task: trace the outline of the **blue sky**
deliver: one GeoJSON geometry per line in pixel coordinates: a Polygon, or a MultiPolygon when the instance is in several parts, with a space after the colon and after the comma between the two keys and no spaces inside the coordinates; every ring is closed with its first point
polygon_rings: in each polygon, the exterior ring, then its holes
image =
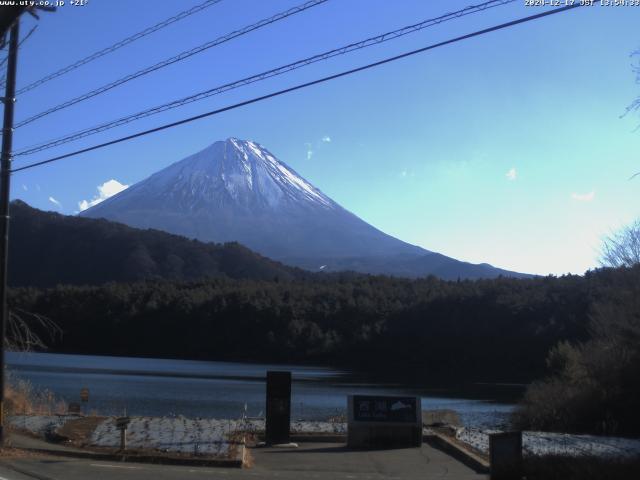
{"type": "MultiPolygon", "coordinates": [[[[640,91],[635,81],[630,54],[640,47],[640,7],[596,7],[579,9],[451,45],[355,75],[88,154],[15,174],[11,194],[38,208],[73,214],[99,195],[98,187],[112,180],[127,186],[186,156],[229,136],[258,141],[340,204],[383,231],[424,248],[474,263],[485,262],[507,269],[542,274],[581,273],[596,266],[601,237],[640,215],[640,178],[628,180],[640,167],[640,118],[637,114],[619,118],[640,91]]],[[[377,0],[333,0],[16,130],[14,144],[17,149],[340,46],[467,6],[468,1],[377,0]]],[[[16,105],[16,121],[148,65],[303,2],[287,0],[224,0],[219,4],[21,96],[16,105]]],[[[201,1],[91,0],[83,7],[63,6],[56,14],[42,14],[37,32],[22,46],[17,86],[24,85],[201,1]]],[[[26,158],[15,159],[15,167],[243,100],[543,10],[524,6],[524,1],[445,23],[409,36],[293,72],[26,158]]],[[[37,22],[25,17],[22,34],[37,22]]],[[[109,182],[102,192],[107,196],[118,183],[109,182]]]]}

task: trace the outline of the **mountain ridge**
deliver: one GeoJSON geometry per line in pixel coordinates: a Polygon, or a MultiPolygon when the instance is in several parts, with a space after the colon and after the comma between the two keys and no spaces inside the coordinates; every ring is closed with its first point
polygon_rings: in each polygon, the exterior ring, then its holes
{"type": "Polygon", "coordinates": [[[223,242],[236,241],[262,255],[284,263],[314,271],[354,270],[360,272],[415,277],[435,274],[444,279],[469,278],[490,278],[502,275],[524,277],[528,275],[495,268],[491,266],[470,264],[425,249],[392,237],[364,221],[337,203],[258,143],[232,138],[214,143],[202,150],[168,166],[116,195],[82,212],[81,216],[109,219],[139,228],[152,228],[204,241],[223,242]],[[404,261],[406,255],[413,257],[404,261]]]}
{"type": "Polygon", "coordinates": [[[299,269],[281,264],[258,254],[237,243],[217,244],[200,242],[157,230],[142,230],[107,220],[67,216],[54,212],[44,212],[34,208],[19,200],[13,200],[11,204],[9,282],[11,286],[50,287],[58,284],[97,285],[109,282],[130,282],[155,279],[188,281],[220,277],[243,280],[290,280],[302,278],[310,274],[299,269]]]}

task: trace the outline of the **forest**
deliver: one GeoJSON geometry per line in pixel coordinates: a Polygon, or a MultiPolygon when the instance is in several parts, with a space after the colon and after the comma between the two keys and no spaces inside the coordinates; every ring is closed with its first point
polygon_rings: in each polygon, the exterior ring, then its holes
{"type": "Polygon", "coordinates": [[[48,340],[51,351],[117,355],[132,355],[223,360],[313,363],[379,370],[400,370],[426,383],[451,380],[527,382],[545,373],[547,352],[559,342],[586,340],[590,316],[599,306],[613,300],[617,291],[630,288],[640,280],[640,268],[628,269],[603,269],[578,276],[462,281],[443,281],[432,277],[416,280],[354,274],[335,274],[289,281],[240,280],[217,278],[191,282],[147,281],[132,283],[110,283],[99,286],[59,286],[47,289],[15,288],[10,291],[10,307],[42,315],[57,323],[63,333],[48,340]]]}

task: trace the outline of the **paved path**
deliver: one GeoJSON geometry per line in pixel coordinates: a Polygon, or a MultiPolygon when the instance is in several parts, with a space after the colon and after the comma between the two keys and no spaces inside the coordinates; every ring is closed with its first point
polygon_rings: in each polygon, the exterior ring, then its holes
{"type": "Polygon", "coordinates": [[[480,475],[448,455],[427,445],[423,445],[420,449],[416,448],[368,451],[352,451],[339,444],[300,444],[300,449],[255,449],[251,450],[255,463],[254,471],[262,473],[277,472],[280,478],[333,479],[420,479],[441,478],[465,480],[486,479],[486,475],[480,475]]]}
{"type": "Polygon", "coordinates": [[[32,456],[21,458],[0,458],[0,480],[85,480],[89,478],[99,480],[131,479],[136,480],[156,479],[160,480],[187,479],[244,479],[291,480],[295,479],[320,480],[366,480],[404,480],[440,478],[456,480],[477,480],[489,478],[475,472],[444,453],[425,445],[420,449],[409,449],[366,451],[349,451],[339,444],[319,444],[305,443],[298,449],[250,449],[254,464],[253,468],[235,469],[167,466],[61,458],[63,457],[32,456]]]}

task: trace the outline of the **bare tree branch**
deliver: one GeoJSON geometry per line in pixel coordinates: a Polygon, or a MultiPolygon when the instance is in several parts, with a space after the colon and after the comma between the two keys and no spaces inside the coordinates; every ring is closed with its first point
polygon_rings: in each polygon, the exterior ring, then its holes
{"type": "MultiPolygon", "coordinates": [[[[639,59],[636,64],[632,64],[632,70],[636,75],[636,83],[640,85],[640,49],[633,52],[629,55],[633,58],[637,56],[639,59]]],[[[625,116],[631,112],[636,111],[640,109],[640,97],[638,97],[627,107],[624,113],[621,117],[625,116]]]]}
{"type": "Polygon", "coordinates": [[[41,331],[46,333],[50,340],[54,340],[56,337],[61,336],[62,331],[56,323],[46,317],[20,309],[12,309],[9,313],[9,319],[7,327],[7,333],[5,336],[5,347],[9,350],[29,351],[35,348],[40,349],[46,348],[46,344],[44,340],[36,331],[41,331]]]}
{"type": "Polygon", "coordinates": [[[603,243],[600,261],[601,265],[607,267],[630,267],[640,263],[640,219],[638,219],[631,224],[623,228],[605,239],[603,243]]]}

